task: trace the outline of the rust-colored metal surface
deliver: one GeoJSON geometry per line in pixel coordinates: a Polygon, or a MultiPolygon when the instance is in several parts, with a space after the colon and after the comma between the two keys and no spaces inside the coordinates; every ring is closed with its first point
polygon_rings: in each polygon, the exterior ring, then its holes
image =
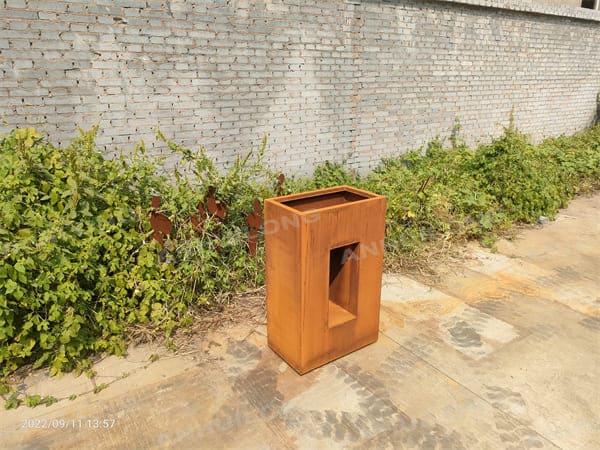
{"type": "Polygon", "coordinates": [[[248,248],[250,255],[255,256],[257,252],[258,236],[259,231],[263,224],[263,218],[261,212],[261,204],[259,200],[255,199],[253,203],[253,212],[250,214],[245,219],[249,229],[248,232],[248,248]]]}
{"type": "Polygon", "coordinates": [[[156,240],[162,245],[164,245],[164,238],[171,234],[173,226],[172,222],[168,217],[161,213],[156,210],[160,207],[161,202],[161,198],[158,196],[153,196],[151,204],[152,208],[149,214],[149,219],[153,232],[152,237],[156,240]]]}
{"type": "Polygon", "coordinates": [[[378,331],[383,254],[382,249],[385,226],[386,199],[381,196],[347,186],[332,188],[264,200],[267,295],[267,330],[269,346],[298,372],[302,374],[377,340],[378,331]]]}
{"type": "Polygon", "coordinates": [[[197,213],[192,215],[189,219],[196,234],[200,234],[203,230],[206,219],[206,211],[202,202],[197,204],[197,213]]]}
{"type": "Polygon", "coordinates": [[[285,179],[285,177],[283,173],[281,173],[278,177],[276,183],[275,189],[277,196],[282,196],[283,194],[283,187],[285,179]]]}
{"type": "MultiPolygon", "coordinates": [[[[207,195],[205,199],[209,213],[216,218],[222,220],[227,216],[227,207],[223,202],[216,200],[215,196],[216,188],[210,185],[207,195]]],[[[218,219],[217,222],[220,223],[218,219]]]]}

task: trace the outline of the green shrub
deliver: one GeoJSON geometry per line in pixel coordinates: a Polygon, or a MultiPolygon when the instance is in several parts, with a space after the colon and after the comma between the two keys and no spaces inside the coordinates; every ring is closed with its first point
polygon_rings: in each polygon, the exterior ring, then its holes
{"type": "Polygon", "coordinates": [[[164,184],[160,193],[163,200],[161,207],[162,212],[171,217],[174,224],[174,238],[167,244],[168,256],[176,267],[178,278],[189,281],[186,287],[190,296],[197,296],[196,302],[208,304],[218,296],[260,285],[264,282],[263,260],[264,254],[263,247],[259,245],[259,253],[256,258],[247,253],[247,228],[245,217],[251,212],[254,199],[262,199],[275,195],[274,188],[275,173],[269,170],[263,160],[266,146],[266,138],[256,153],[250,152],[243,157],[239,157],[224,171],[219,171],[202,149],[192,152],[168,140],[159,132],[157,136],[168,144],[172,151],[182,156],[182,163],[174,171],[175,184],[164,184]],[[214,221],[207,221],[203,233],[198,237],[186,219],[196,211],[197,203],[202,202],[211,186],[216,188],[215,197],[227,206],[227,214],[222,226],[217,227],[214,221]]]}
{"type": "Polygon", "coordinates": [[[246,250],[246,233],[242,217],[252,210],[252,198],[271,195],[262,166],[249,156],[236,162],[225,174],[219,174],[202,152],[194,153],[169,145],[182,153],[187,164],[175,173],[176,185],[156,173],[157,167],[140,145],[130,158],[104,159],[94,144],[96,129],[84,133],[67,148],[58,149],[46,142],[32,129],[17,129],[0,141],[0,246],[0,376],[9,374],[23,364],[50,365],[51,375],[73,369],[92,353],[105,351],[122,355],[125,349],[124,336],[128,325],[143,323],[162,328],[168,334],[184,317],[189,306],[205,303],[226,293],[257,285],[263,282],[261,256],[251,259],[246,250]],[[229,205],[229,212],[220,233],[209,219],[203,233],[192,232],[188,219],[210,185],[218,186],[217,195],[229,205]],[[159,257],[160,244],[150,238],[148,216],[151,198],[156,192],[163,197],[162,211],[173,218],[175,229],[159,257]]]}
{"type": "Polygon", "coordinates": [[[397,257],[416,256],[429,246],[445,241],[468,238],[479,238],[485,243],[493,242],[497,233],[515,222],[533,223],[541,216],[553,217],[575,193],[600,188],[600,125],[570,137],[551,138],[535,146],[511,124],[501,136],[475,150],[469,149],[455,133],[448,148],[436,139],[423,150],[385,159],[368,177],[357,181],[363,187],[388,197],[387,252],[397,257]]]}
{"type": "Polygon", "coordinates": [[[122,160],[106,161],[94,148],[95,130],[83,134],[67,148],[57,149],[42,140],[33,129],[17,129],[1,141],[0,180],[0,236],[2,248],[0,263],[0,365],[3,375],[32,360],[35,367],[50,362],[52,374],[72,368],[75,362],[92,351],[108,351],[121,354],[124,349],[122,334],[127,323],[146,319],[149,313],[141,305],[164,301],[178,288],[174,286],[165,289],[164,295],[153,295],[154,285],[170,268],[159,266],[150,245],[144,245],[144,232],[138,219],[144,215],[143,206],[150,200],[149,193],[161,181],[153,175],[154,169],[146,164],[128,165],[122,160]]]}
{"type": "Polygon", "coordinates": [[[473,171],[480,179],[483,189],[498,200],[503,210],[511,221],[534,222],[541,216],[553,217],[559,208],[563,207],[569,197],[569,191],[565,178],[565,174],[551,158],[545,146],[536,147],[530,143],[526,137],[511,126],[505,130],[505,134],[488,145],[480,146],[473,161],[473,171]]]}
{"type": "Polygon", "coordinates": [[[414,151],[396,158],[388,158],[362,183],[365,188],[380,193],[388,198],[388,223],[387,234],[389,251],[416,256],[424,247],[441,239],[450,239],[466,237],[479,237],[495,227],[505,219],[497,211],[497,200],[482,188],[480,181],[471,170],[475,153],[462,143],[445,149],[440,141],[432,141],[422,153],[414,151]]]}
{"type": "Polygon", "coordinates": [[[555,138],[549,138],[542,142],[539,148],[553,160],[552,164],[557,164],[565,180],[567,192],[571,195],[581,192],[588,192],[600,188],[600,123],[593,128],[570,136],[562,136],[555,138]]]}

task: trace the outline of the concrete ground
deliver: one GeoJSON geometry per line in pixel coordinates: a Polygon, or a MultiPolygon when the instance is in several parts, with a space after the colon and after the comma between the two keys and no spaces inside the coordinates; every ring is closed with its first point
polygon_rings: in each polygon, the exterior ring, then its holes
{"type": "Polygon", "coordinates": [[[550,224],[521,232],[516,240],[499,242],[497,254],[470,244],[461,262],[440,269],[439,277],[425,283],[405,276],[388,274],[384,278],[379,342],[300,377],[266,346],[265,325],[237,323],[199,337],[192,349],[175,355],[160,347],[143,346],[131,349],[127,359],[108,357],[94,367],[98,374],[94,381],[83,376],[48,379],[43,372],[29,376],[20,387],[22,391],[65,398],[53,406],[0,411],[0,447],[9,449],[240,448],[339,448],[343,447],[427,449],[600,449],[600,196],[577,199],[550,224]],[[109,387],[94,395],[94,384],[110,383],[109,387]],[[79,394],[75,400],[65,399],[72,394],[79,394]]]}

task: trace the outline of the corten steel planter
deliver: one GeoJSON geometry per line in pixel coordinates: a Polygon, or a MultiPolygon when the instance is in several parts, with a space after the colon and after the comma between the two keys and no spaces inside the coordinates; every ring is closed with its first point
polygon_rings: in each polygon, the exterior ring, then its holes
{"type": "Polygon", "coordinates": [[[306,372],[376,341],[378,334],[386,203],[385,197],[347,186],[332,188],[266,199],[264,208],[267,288],[267,326],[269,346],[301,375],[306,372]]]}

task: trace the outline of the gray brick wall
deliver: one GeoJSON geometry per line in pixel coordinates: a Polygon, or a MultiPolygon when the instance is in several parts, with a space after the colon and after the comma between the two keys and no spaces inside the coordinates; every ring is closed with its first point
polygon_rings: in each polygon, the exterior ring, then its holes
{"type": "Polygon", "coordinates": [[[157,153],[165,149],[153,139],[155,125],[176,141],[190,147],[204,146],[219,162],[229,162],[268,135],[270,161],[288,172],[305,172],[319,160],[347,158],[357,168],[364,170],[384,156],[420,146],[437,135],[447,136],[457,117],[470,141],[485,140],[501,131],[513,109],[518,126],[536,138],[575,131],[591,124],[596,112],[596,95],[600,89],[600,12],[520,0],[407,1],[359,0],[239,0],[235,1],[147,0],[86,1],[0,0],[0,116],[9,122],[0,132],[5,132],[12,126],[36,126],[61,145],[76,135],[78,127],[101,126],[98,142],[108,152],[130,149],[141,139],[157,153]]]}

